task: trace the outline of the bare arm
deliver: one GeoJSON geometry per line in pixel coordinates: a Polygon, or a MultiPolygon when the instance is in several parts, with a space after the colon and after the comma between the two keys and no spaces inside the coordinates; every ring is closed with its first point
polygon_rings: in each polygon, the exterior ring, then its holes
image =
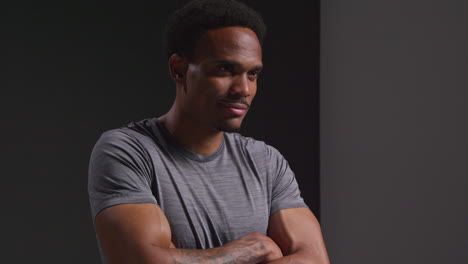
{"type": "Polygon", "coordinates": [[[322,236],[320,226],[316,218],[310,210],[305,208],[293,208],[281,210],[271,216],[268,231],[268,236],[272,238],[281,249],[285,257],[268,263],[271,264],[283,264],[287,263],[302,264],[329,264],[329,260],[322,236]]]}
{"type": "Polygon", "coordinates": [[[97,233],[105,255],[111,264],[129,263],[154,264],[177,263],[182,264],[186,263],[235,264],[250,264],[273,261],[282,257],[279,247],[268,237],[257,233],[250,234],[228,243],[220,247],[204,250],[174,249],[171,240],[171,232],[169,224],[162,210],[156,204],[123,204],[110,207],[97,214],[95,221],[97,233]]]}

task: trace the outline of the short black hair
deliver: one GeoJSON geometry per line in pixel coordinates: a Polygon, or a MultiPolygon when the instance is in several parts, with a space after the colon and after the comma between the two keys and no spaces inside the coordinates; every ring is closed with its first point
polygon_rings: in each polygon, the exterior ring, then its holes
{"type": "Polygon", "coordinates": [[[166,25],[163,38],[164,42],[163,45],[168,58],[174,54],[180,54],[192,58],[196,42],[209,30],[225,27],[234,26],[245,27],[250,29],[255,32],[261,45],[266,34],[266,27],[260,14],[243,3],[233,0],[194,0],[174,12],[166,25]]]}

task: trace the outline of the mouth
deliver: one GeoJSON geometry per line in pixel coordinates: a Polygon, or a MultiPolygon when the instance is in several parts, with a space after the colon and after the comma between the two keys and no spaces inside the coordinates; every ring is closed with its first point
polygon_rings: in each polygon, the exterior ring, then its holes
{"type": "Polygon", "coordinates": [[[238,117],[244,115],[247,111],[249,107],[249,105],[245,103],[235,102],[223,101],[219,101],[219,103],[223,108],[226,112],[230,113],[230,114],[238,117]]]}

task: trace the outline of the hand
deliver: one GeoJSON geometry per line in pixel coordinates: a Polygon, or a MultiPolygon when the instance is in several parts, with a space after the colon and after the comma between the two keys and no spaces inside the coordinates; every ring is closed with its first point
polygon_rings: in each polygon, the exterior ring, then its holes
{"type": "Polygon", "coordinates": [[[254,242],[256,247],[258,247],[266,252],[264,259],[260,264],[266,263],[274,261],[283,257],[282,251],[279,247],[270,237],[263,235],[259,233],[253,233],[240,238],[247,241],[252,241],[254,242]]]}

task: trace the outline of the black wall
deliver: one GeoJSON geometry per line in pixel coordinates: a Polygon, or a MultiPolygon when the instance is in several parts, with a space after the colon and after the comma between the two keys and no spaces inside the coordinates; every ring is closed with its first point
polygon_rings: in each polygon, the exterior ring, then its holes
{"type": "MultiPolygon", "coordinates": [[[[90,151],[101,133],[132,121],[164,114],[171,106],[174,96],[174,86],[167,72],[166,60],[161,49],[160,32],[169,14],[184,1],[106,2],[64,1],[60,2],[42,1],[20,2],[0,7],[1,23],[1,101],[3,150],[1,154],[4,184],[1,192],[4,203],[2,214],[2,240],[7,243],[0,258],[2,263],[98,263],[98,254],[87,196],[87,169],[90,151]]],[[[265,69],[259,82],[259,91],[243,128],[243,134],[265,141],[282,152],[296,173],[304,198],[315,213],[319,214],[318,165],[318,58],[319,54],[318,33],[318,1],[291,1],[287,4],[264,0],[260,1],[245,1],[262,13],[269,28],[264,50],[265,69]]]]}

